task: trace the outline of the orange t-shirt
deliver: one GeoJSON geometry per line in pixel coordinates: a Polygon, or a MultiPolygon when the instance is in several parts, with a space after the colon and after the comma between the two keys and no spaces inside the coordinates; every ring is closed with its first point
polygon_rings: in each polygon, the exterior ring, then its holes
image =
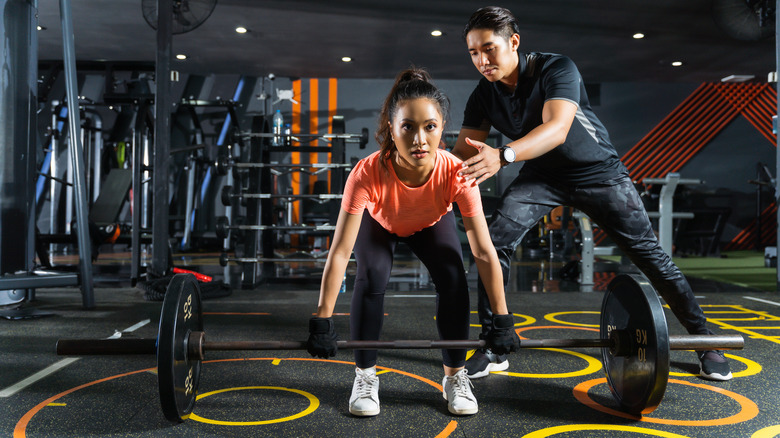
{"type": "Polygon", "coordinates": [[[452,203],[456,201],[463,217],[473,217],[483,212],[479,190],[476,185],[466,183],[457,173],[461,168],[462,161],[446,150],[438,149],[434,168],[428,181],[419,187],[410,187],[401,182],[395,173],[391,163],[387,161],[387,167],[383,167],[380,162],[380,152],[378,151],[359,161],[350,173],[344,188],[342,207],[349,214],[362,214],[366,208],[372,217],[388,231],[402,237],[407,237],[438,222],[442,216],[452,209],[452,203]]]}

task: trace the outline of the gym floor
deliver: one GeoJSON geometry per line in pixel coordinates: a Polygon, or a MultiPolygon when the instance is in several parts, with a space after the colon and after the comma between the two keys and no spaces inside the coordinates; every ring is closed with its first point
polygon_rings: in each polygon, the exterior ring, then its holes
{"type": "MultiPolygon", "coordinates": [[[[180,425],[167,422],[160,409],[154,355],[57,357],[54,349],[57,338],[105,338],[121,331],[123,337],[156,337],[161,302],[144,300],[144,291],[127,285],[103,283],[97,274],[96,310],[82,310],[79,288],[39,289],[29,308],[54,314],[48,317],[0,321],[4,335],[0,339],[0,411],[0,435],[17,437],[151,436],[440,437],[604,437],[627,436],[700,437],[771,437],[780,435],[780,396],[776,386],[780,369],[780,298],[774,293],[691,277],[692,286],[717,334],[743,334],[745,350],[727,352],[735,378],[727,382],[710,382],[697,378],[698,362],[693,351],[672,351],[670,381],[660,407],[640,419],[619,412],[606,384],[599,349],[525,349],[509,356],[509,371],[472,381],[480,409],[477,415],[462,418],[449,414],[441,393],[441,358],[439,350],[383,350],[379,356],[381,414],[370,418],[351,417],[347,406],[354,376],[352,352],[342,351],[332,360],[313,359],[304,351],[208,352],[202,366],[198,400],[191,418],[180,425]]],[[[209,340],[305,340],[308,320],[317,304],[318,285],[270,283],[251,290],[235,288],[230,296],[203,300],[205,330],[209,340]]],[[[573,282],[555,277],[562,264],[536,262],[518,263],[507,297],[521,336],[529,338],[570,338],[597,337],[602,292],[580,293],[573,282]]],[[[398,262],[386,297],[383,339],[438,339],[434,320],[435,296],[432,288],[421,280],[421,270],[411,261],[398,262]]],[[[348,339],[350,287],[337,303],[336,325],[342,339],[348,339]]],[[[222,272],[213,254],[186,259],[193,269],[218,277],[222,272]]],[[[597,263],[599,286],[603,286],[615,272],[597,263]]],[[[670,334],[684,334],[680,325],[665,308],[670,334]]],[[[472,338],[478,334],[476,314],[472,315],[472,338]]],[[[472,286],[472,308],[477,297],[472,286]]]]}

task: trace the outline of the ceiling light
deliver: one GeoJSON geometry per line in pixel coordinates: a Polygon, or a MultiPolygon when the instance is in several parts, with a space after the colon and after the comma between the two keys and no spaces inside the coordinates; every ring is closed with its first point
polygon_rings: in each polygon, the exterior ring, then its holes
{"type": "Polygon", "coordinates": [[[646,36],[642,33],[635,33],[633,36],[634,39],[641,39],[645,37],[646,36]]]}
{"type": "Polygon", "coordinates": [[[341,58],[342,61],[347,63],[352,61],[352,58],[347,56],[345,56],[341,58]]]}
{"type": "Polygon", "coordinates": [[[432,32],[431,30],[431,35],[435,37],[443,36],[442,35],[442,31],[438,30],[433,30],[432,32]]]}
{"type": "Polygon", "coordinates": [[[730,75],[721,79],[721,82],[728,82],[732,83],[745,82],[753,80],[756,77],[753,75],[730,75]]]}
{"type": "Polygon", "coordinates": [[[681,66],[684,64],[680,61],[673,61],[671,64],[672,66],[677,67],[681,66]]]}
{"type": "Polygon", "coordinates": [[[239,26],[240,27],[236,27],[235,31],[240,34],[243,34],[248,32],[247,28],[239,26]]]}
{"type": "Polygon", "coordinates": [[[187,58],[187,56],[183,54],[177,54],[176,57],[177,59],[182,60],[186,60],[187,58]]]}

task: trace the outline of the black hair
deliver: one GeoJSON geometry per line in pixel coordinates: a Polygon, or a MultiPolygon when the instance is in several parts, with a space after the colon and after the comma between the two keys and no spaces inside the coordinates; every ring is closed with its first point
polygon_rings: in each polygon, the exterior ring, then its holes
{"type": "Polygon", "coordinates": [[[463,31],[463,39],[465,40],[469,32],[474,29],[486,29],[491,30],[497,35],[508,40],[515,33],[519,34],[520,30],[516,19],[510,11],[504,8],[495,6],[487,6],[479,9],[472,14],[463,31]]]}
{"type": "Polygon", "coordinates": [[[439,112],[442,117],[442,121],[446,121],[449,113],[450,101],[431,81],[431,77],[427,71],[421,68],[412,67],[399,73],[391,90],[381,108],[375,137],[379,145],[382,156],[381,163],[386,166],[386,161],[392,154],[395,148],[392,138],[390,125],[401,101],[423,98],[428,99],[437,104],[439,112]]]}

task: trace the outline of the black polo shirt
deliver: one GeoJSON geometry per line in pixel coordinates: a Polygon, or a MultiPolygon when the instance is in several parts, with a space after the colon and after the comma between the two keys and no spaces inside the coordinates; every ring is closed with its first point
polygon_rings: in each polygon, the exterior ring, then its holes
{"type": "Polygon", "coordinates": [[[542,111],[544,103],[551,99],[565,99],[577,105],[577,113],[565,142],[542,156],[526,161],[522,171],[531,171],[547,181],[580,184],[587,184],[607,180],[627,172],[610,141],[607,131],[590,106],[582,78],[575,64],[566,56],[547,53],[519,53],[519,79],[515,92],[510,92],[499,82],[494,83],[482,78],[467,102],[462,127],[489,132],[491,126],[512,140],[520,139],[542,123],[542,111]]]}

